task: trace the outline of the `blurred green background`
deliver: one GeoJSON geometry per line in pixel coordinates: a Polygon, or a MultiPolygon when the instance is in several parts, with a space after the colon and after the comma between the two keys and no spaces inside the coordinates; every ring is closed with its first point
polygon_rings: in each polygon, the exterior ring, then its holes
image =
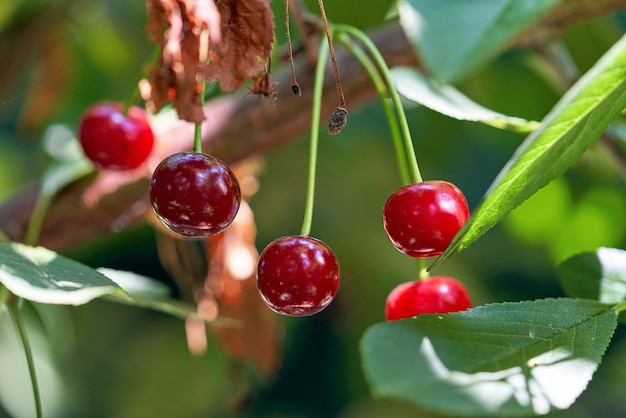
{"type": "MultiPolygon", "coordinates": [[[[416,263],[390,246],[381,225],[381,209],[388,195],[401,185],[384,114],[378,100],[358,109],[351,109],[349,124],[340,137],[321,137],[316,202],[312,234],[328,243],[341,261],[342,281],[337,299],[321,314],[307,318],[280,318],[286,329],[282,364],[274,380],[260,383],[249,369],[235,366],[215,339],[204,356],[192,356],[187,349],[184,322],[158,313],[98,301],[79,308],[36,306],[31,321],[47,417],[295,417],[310,418],[429,417],[434,415],[406,404],[371,399],[359,364],[358,339],[369,325],[382,320],[385,297],[396,284],[416,278],[416,263]]],[[[95,101],[105,99],[125,100],[152,50],[145,36],[144,1],[7,0],[0,2],[0,182],[0,202],[38,180],[46,161],[41,152],[41,137],[52,122],[74,127],[84,108],[95,101]]],[[[466,284],[476,304],[562,296],[553,264],[572,254],[605,246],[626,248],[626,190],[624,181],[601,146],[595,146],[566,175],[549,185],[476,243],[433,272],[455,276],[466,284]]],[[[454,120],[418,106],[407,110],[422,174],[428,179],[445,179],[459,185],[474,208],[493,179],[524,137],[478,124],[454,120]]],[[[529,50],[511,50],[461,83],[458,88],[478,103],[503,113],[540,121],[562,94],[539,58],[529,50]]],[[[267,154],[259,191],[251,202],[258,228],[257,247],[261,248],[278,236],[299,233],[304,204],[308,145],[305,136],[267,154]]],[[[153,229],[145,224],[98,240],[67,253],[85,264],[131,270],[174,284],[159,264],[153,229]]],[[[570,410],[551,415],[566,417],[625,416],[626,354],[624,331],[620,328],[590,387],[570,410]]],[[[31,416],[32,400],[21,350],[16,344],[15,333],[5,314],[0,319],[0,416],[31,416]]],[[[564,32],[564,41],[583,72],[624,33],[625,15],[597,19],[575,25],[564,32]]],[[[364,6],[358,0],[327,3],[330,20],[368,28],[381,24],[392,2],[380,1],[364,6]]],[[[283,43],[283,2],[272,2],[277,16],[277,43],[283,43]]]]}

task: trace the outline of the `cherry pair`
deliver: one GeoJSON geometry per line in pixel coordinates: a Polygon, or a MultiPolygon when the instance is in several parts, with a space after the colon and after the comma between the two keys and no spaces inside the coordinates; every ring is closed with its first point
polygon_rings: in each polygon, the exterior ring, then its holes
{"type": "MultiPolygon", "coordinates": [[[[457,233],[469,217],[469,208],[463,193],[453,184],[443,181],[424,181],[405,186],[397,190],[388,198],[383,211],[383,226],[388,237],[395,248],[407,255],[418,258],[439,256],[443,253],[457,233]]],[[[471,302],[467,291],[461,283],[451,277],[440,276],[399,284],[389,295],[386,302],[385,315],[387,320],[392,320],[410,317],[426,313],[443,313],[459,311],[471,307],[471,302]]]]}
{"type": "MultiPolygon", "coordinates": [[[[241,194],[239,184],[235,176],[228,166],[219,159],[206,154],[191,152],[184,152],[171,155],[164,159],[155,170],[152,176],[150,186],[150,198],[155,212],[164,225],[174,232],[182,236],[196,238],[205,237],[222,231],[231,223],[239,209],[241,194]]],[[[80,142],[87,157],[99,168],[118,170],[127,170],[136,168],[146,161],[152,150],[154,142],[154,136],[145,111],[135,105],[124,114],[122,103],[105,103],[95,104],[87,110],[81,120],[78,132],[80,142]]]]}

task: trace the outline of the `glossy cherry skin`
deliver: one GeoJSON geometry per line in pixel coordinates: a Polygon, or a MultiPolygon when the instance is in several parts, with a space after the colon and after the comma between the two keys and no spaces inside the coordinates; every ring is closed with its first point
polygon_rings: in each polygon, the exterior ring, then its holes
{"type": "Polygon", "coordinates": [[[129,109],[127,114],[123,114],[123,107],[121,103],[99,103],[89,108],[83,115],[78,128],[78,136],[85,155],[99,168],[118,170],[127,170],[136,168],[146,161],[152,151],[154,143],[154,136],[146,112],[141,108],[134,106],[129,109]]]}
{"type": "Polygon", "coordinates": [[[337,293],[340,278],[338,261],[332,250],[320,240],[306,236],[287,236],[273,240],[262,252],[257,263],[257,288],[263,300],[269,308],[280,314],[291,316],[305,316],[318,313],[331,303],[337,293]]]}
{"type": "Polygon", "coordinates": [[[394,320],[412,317],[422,314],[443,313],[456,312],[466,310],[472,306],[469,294],[464,285],[456,279],[445,276],[437,276],[427,279],[403,283],[394,288],[387,297],[385,309],[385,319],[394,320]]]}
{"type": "Polygon", "coordinates": [[[453,238],[469,217],[469,208],[463,193],[453,184],[443,181],[424,181],[424,182],[407,185],[395,191],[388,199],[384,207],[383,216],[383,226],[392,244],[400,251],[412,257],[434,257],[442,254],[451,242],[453,238]]]}
{"type": "Polygon", "coordinates": [[[194,238],[206,237],[220,232],[232,222],[238,212],[241,201],[241,193],[238,181],[234,174],[224,162],[212,156],[200,153],[183,152],[171,155],[163,160],[154,171],[150,184],[150,198],[154,211],[163,224],[172,231],[182,236],[194,238]]]}

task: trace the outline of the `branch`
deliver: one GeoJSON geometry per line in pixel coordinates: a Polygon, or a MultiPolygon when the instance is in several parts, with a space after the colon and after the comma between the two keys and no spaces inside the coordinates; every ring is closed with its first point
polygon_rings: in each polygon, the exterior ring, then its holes
{"type": "MultiPolygon", "coordinates": [[[[55,199],[48,213],[42,229],[39,244],[52,249],[61,250],[93,238],[121,230],[151,213],[147,194],[149,175],[161,160],[172,153],[192,149],[194,125],[178,120],[173,114],[158,115],[153,125],[157,141],[153,155],[146,165],[133,172],[118,172],[104,171],[79,181],[62,191],[55,199]]],[[[205,105],[206,120],[203,125],[203,143],[204,151],[233,164],[264,152],[300,137],[308,131],[310,125],[311,93],[313,89],[313,71],[303,57],[297,64],[298,79],[303,95],[295,96],[291,91],[291,76],[288,68],[275,76],[279,83],[277,100],[241,93],[214,99],[205,105]]],[[[359,63],[343,49],[337,49],[337,58],[348,105],[352,110],[376,97],[376,90],[359,63]]],[[[22,192],[0,207],[0,228],[12,241],[22,241],[37,194],[37,187],[22,192]]],[[[371,34],[389,66],[406,65],[419,66],[413,50],[398,25],[390,25],[371,34]]],[[[322,115],[329,116],[337,105],[332,69],[328,66],[324,94],[322,115]]]]}

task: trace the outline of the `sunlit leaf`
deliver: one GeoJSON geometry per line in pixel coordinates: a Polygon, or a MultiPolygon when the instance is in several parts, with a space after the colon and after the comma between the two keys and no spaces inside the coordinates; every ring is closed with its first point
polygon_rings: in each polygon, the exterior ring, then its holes
{"type": "Polygon", "coordinates": [[[415,69],[410,67],[397,67],[392,70],[392,75],[398,92],[409,100],[420,104],[442,114],[456,119],[481,122],[500,129],[506,129],[521,132],[530,132],[541,126],[538,122],[505,115],[486,108],[473,101],[452,86],[441,83],[425,76],[415,69]]]}
{"type": "Polygon", "coordinates": [[[588,252],[572,256],[558,265],[558,270],[562,286],[569,296],[593,299],[609,304],[616,304],[626,300],[626,251],[612,248],[600,248],[595,252],[588,252]]]}
{"type": "Polygon", "coordinates": [[[361,343],[361,350],[364,369],[374,396],[404,400],[425,408],[456,415],[491,416],[530,414],[545,414],[552,410],[568,408],[585,389],[600,361],[617,325],[616,315],[610,307],[594,301],[564,298],[488,305],[453,314],[441,315],[423,315],[413,319],[387,322],[374,325],[365,334],[361,343]]]}
{"type": "Polygon", "coordinates": [[[616,118],[626,106],[626,36],[624,36],[568,91],[545,118],[541,127],[526,138],[492,183],[481,204],[453,241],[447,250],[434,264],[438,264],[450,256],[465,248],[504,218],[515,208],[544,186],[565,172],[568,167],[573,164],[616,118]]]}
{"type": "MultiPolygon", "coordinates": [[[[109,301],[124,304],[141,308],[147,308],[171,315],[182,319],[193,318],[207,320],[215,320],[215,318],[201,318],[198,314],[195,306],[188,303],[170,298],[170,290],[166,285],[151,278],[131,272],[118,270],[107,268],[98,268],[97,271],[106,276],[113,281],[123,289],[125,293],[119,292],[103,295],[103,298],[109,301]]],[[[222,322],[229,322],[227,319],[222,322]]]]}
{"type": "Polygon", "coordinates": [[[181,318],[207,319],[199,316],[194,306],[168,297],[168,289],[152,279],[129,272],[106,269],[96,270],[42,247],[33,247],[15,243],[0,243],[0,283],[16,296],[35,302],[46,304],[81,305],[101,297],[115,302],[143,308],[149,308],[181,318]]]}
{"type": "Polygon", "coordinates": [[[107,268],[99,268],[95,270],[104,275],[121,287],[130,295],[136,298],[161,298],[161,299],[169,297],[171,292],[168,286],[156,280],[133,272],[118,270],[107,268]]]}
{"type": "Polygon", "coordinates": [[[561,0],[528,1],[524,0],[405,0],[400,3],[399,9],[400,21],[405,31],[429,70],[435,78],[445,82],[455,81],[467,74],[491,57],[504,45],[544,16],[559,4],[561,0]]]}
{"type": "Polygon", "coordinates": [[[117,284],[98,272],[82,264],[59,255],[52,251],[42,247],[32,247],[16,243],[8,244],[3,242],[0,246],[0,282],[12,293],[22,298],[36,302],[50,304],[57,304],[80,305],[104,295],[123,291],[117,284]]]}

